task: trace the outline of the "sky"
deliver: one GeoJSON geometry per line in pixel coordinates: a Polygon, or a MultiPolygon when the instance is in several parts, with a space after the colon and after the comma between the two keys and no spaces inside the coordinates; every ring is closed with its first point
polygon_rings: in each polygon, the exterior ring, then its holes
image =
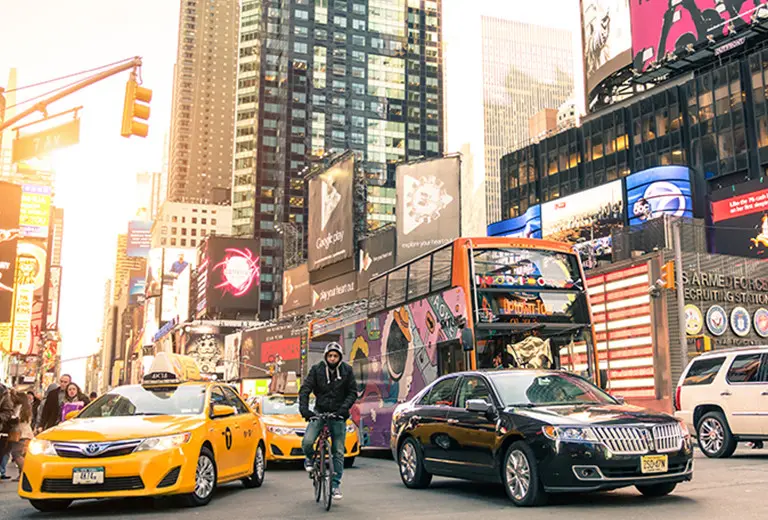
{"type": "MultiPolygon", "coordinates": [[[[127,2],[112,0],[36,0],[32,2],[4,0],[0,22],[0,83],[4,87],[10,67],[17,67],[19,86],[31,84],[103,65],[134,56],[143,57],[142,77],[144,86],[153,90],[149,138],[121,138],[119,131],[127,72],[98,83],[53,105],[51,111],[56,113],[82,104],[80,144],[53,154],[57,177],[56,205],[65,208],[65,223],[62,259],[63,269],[60,324],[63,339],[62,348],[63,370],[72,374],[76,383],[85,384],[85,360],[67,361],[97,352],[103,314],[104,282],[113,276],[117,235],[125,231],[134,210],[135,174],[142,171],[160,171],[164,136],[169,130],[172,89],[172,77],[178,27],[179,0],[134,0],[127,2]]],[[[578,0],[552,0],[546,3],[500,0],[444,0],[446,31],[461,31],[463,5],[481,6],[483,13],[548,26],[576,30],[578,26],[578,0]]],[[[22,101],[47,90],[47,88],[18,91],[17,101],[22,101]]]]}
{"type": "MultiPolygon", "coordinates": [[[[145,139],[120,137],[120,130],[125,84],[130,73],[125,72],[89,87],[52,105],[51,113],[82,105],[80,144],[56,153],[53,159],[57,177],[55,204],[64,208],[65,222],[62,258],[63,269],[60,322],[63,360],[86,356],[97,351],[102,322],[105,279],[113,277],[117,235],[125,230],[134,209],[135,173],[142,171],[158,171],[161,167],[164,135],[169,131],[173,65],[175,61],[179,5],[177,0],[133,0],[129,2],[110,0],[37,0],[30,2],[6,0],[3,4],[0,28],[0,85],[5,85],[10,67],[17,67],[19,87],[96,67],[134,56],[143,56],[142,78],[146,87],[153,90],[149,136],[145,139]]],[[[85,384],[85,361],[64,362],[63,370],[71,373],[78,384],[85,384]]],[[[17,92],[17,102],[51,89],[47,87],[17,92]]]]}

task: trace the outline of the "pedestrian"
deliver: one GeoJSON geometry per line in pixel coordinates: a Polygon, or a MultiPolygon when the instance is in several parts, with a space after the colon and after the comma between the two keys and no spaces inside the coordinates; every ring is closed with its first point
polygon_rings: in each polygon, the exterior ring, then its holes
{"type": "Polygon", "coordinates": [[[37,397],[33,391],[29,391],[26,393],[31,409],[32,416],[31,419],[31,424],[33,431],[37,424],[38,410],[41,403],[41,400],[37,397]]]}
{"type": "Polygon", "coordinates": [[[59,379],[59,385],[55,388],[49,387],[44,403],[42,407],[41,419],[38,425],[38,430],[46,430],[58,424],[61,420],[61,407],[64,401],[66,389],[72,381],[71,376],[63,373],[59,379]]]}
{"type": "Polygon", "coordinates": [[[35,433],[38,433],[43,430],[42,425],[43,423],[42,416],[48,396],[55,390],[59,388],[59,385],[55,383],[51,383],[46,390],[44,395],[40,402],[37,413],[35,419],[35,433]]]}
{"type": "Polygon", "coordinates": [[[61,407],[61,422],[65,421],[67,414],[81,410],[89,403],[89,399],[80,389],[78,385],[74,383],[71,383],[67,386],[64,401],[61,407]]]}
{"type": "Polygon", "coordinates": [[[8,436],[13,426],[13,414],[14,410],[11,395],[11,390],[4,385],[0,383],[0,480],[7,480],[11,477],[7,477],[5,473],[5,464],[2,463],[2,458],[9,446],[8,436]]]}
{"type": "Polygon", "coordinates": [[[29,442],[34,436],[31,424],[33,415],[30,401],[27,395],[18,391],[13,397],[14,409],[14,415],[18,417],[18,423],[14,426],[9,435],[10,449],[10,457],[17,466],[19,471],[18,476],[14,481],[18,481],[22,473],[26,450],[29,442]]]}
{"type": "Polygon", "coordinates": [[[95,392],[91,392],[89,396],[90,401],[93,401],[97,399],[98,398],[98,394],[94,391],[95,392]]]}

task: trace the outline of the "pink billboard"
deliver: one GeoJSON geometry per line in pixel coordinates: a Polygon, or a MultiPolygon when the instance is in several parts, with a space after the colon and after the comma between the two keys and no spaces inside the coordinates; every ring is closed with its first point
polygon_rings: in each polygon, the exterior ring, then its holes
{"type": "Polygon", "coordinates": [[[689,44],[696,46],[708,41],[717,41],[730,34],[740,32],[754,20],[768,20],[768,0],[630,0],[630,10],[632,34],[632,53],[634,57],[634,68],[639,71],[644,71],[654,62],[661,61],[669,51],[683,56],[689,44]]]}

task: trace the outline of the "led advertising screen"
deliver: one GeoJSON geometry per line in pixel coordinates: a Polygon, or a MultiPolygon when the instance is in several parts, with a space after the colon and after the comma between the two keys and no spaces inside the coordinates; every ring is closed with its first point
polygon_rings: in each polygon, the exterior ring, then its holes
{"type": "Polygon", "coordinates": [[[21,235],[25,237],[44,238],[48,238],[48,230],[50,215],[52,188],[48,186],[26,184],[22,186],[22,193],[19,220],[21,235]]]}
{"type": "Polygon", "coordinates": [[[20,232],[19,225],[19,218],[22,190],[20,186],[0,181],[0,323],[9,323],[12,315],[14,281],[15,277],[17,245],[20,232]]]}
{"type": "Polygon", "coordinates": [[[179,317],[181,311],[188,313],[188,303],[190,278],[189,274],[196,265],[196,253],[195,249],[179,248],[165,248],[164,253],[162,279],[162,307],[161,322],[167,322],[179,317]]]}
{"type": "Polygon", "coordinates": [[[749,26],[753,19],[762,20],[764,6],[768,0],[758,0],[746,1],[742,0],[718,2],[714,0],[630,0],[630,9],[632,33],[632,53],[634,57],[633,67],[639,71],[645,71],[653,62],[662,61],[668,52],[674,52],[680,57],[687,55],[686,49],[690,44],[695,48],[709,43],[709,36],[715,43],[731,33],[729,26],[737,33],[749,26]]]}
{"type": "Polygon", "coordinates": [[[760,258],[768,258],[768,183],[762,179],[748,182],[712,192],[711,216],[714,227],[712,235],[714,244],[714,249],[717,253],[760,258]]]}
{"type": "Polygon", "coordinates": [[[293,311],[304,308],[308,308],[311,303],[311,299],[309,275],[307,264],[303,264],[292,269],[284,271],[283,278],[283,298],[282,309],[284,313],[293,311]]]}
{"type": "Polygon", "coordinates": [[[147,257],[151,247],[151,233],[152,221],[130,221],[128,226],[127,247],[126,255],[129,257],[147,257]]]}
{"type": "Polygon", "coordinates": [[[591,92],[597,85],[607,77],[631,63],[631,53],[632,35],[630,25],[630,19],[629,0],[582,0],[582,14],[584,41],[584,62],[587,92],[591,92]]]}
{"type": "Polygon", "coordinates": [[[627,203],[628,222],[630,226],[638,225],[666,214],[679,217],[693,218],[693,201],[690,171],[687,167],[679,166],[662,166],[635,173],[626,177],[627,203]]]}
{"type": "Polygon", "coordinates": [[[250,313],[258,313],[259,307],[260,261],[258,240],[212,236],[207,241],[207,260],[206,289],[206,307],[209,312],[214,309],[218,312],[239,311],[250,313]]]}
{"type": "Polygon", "coordinates": [[[247,330],[242,333],[241,352],[246,366],[241,367],[241,377],[246,378],[261,378],[268,377],[273,372],[296,372],[300,371],[302,329],[291,324],[286,324],[255,330],[247,330]]]}
{"type": "Polygon", "coordinates": [[[460,183],[461,165],[460,158],[456,156],[426,160],[414,163],[398,165],[396,171],[397,200],[396,205],[397,252],[396,262],[400,264],[430,251],[459,237],[460,233],[460,183]]]}
{"type": "Polygon", "coordinates": [[[353,155],[333,165],[326,171],[310,179],[309,183],[308,248],[308,266],[310,272],[352,257],[354,245],[353,187],[354,183],[355,159],[353,155]]]}
{"type": "Polygon", "coordinates": [[[542,239],[541,205],[535,205],[530,207],[523,215],[492,224],[488,225],[488,236],[498,237],[529,238],[533,238],[542,239]]]}

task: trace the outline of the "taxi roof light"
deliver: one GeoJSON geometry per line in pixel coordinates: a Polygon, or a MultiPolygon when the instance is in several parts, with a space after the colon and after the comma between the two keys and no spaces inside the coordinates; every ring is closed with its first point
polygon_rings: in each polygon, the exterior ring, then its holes
{"type": "Polygon", "coordinates": [[[175,385],[190,381],[203,381],[199,367],[196,362],[192,357],[162,352],[156,355],[148,371],[143,378],[142,386],[147,387],[155,387],[175,385]]]}

